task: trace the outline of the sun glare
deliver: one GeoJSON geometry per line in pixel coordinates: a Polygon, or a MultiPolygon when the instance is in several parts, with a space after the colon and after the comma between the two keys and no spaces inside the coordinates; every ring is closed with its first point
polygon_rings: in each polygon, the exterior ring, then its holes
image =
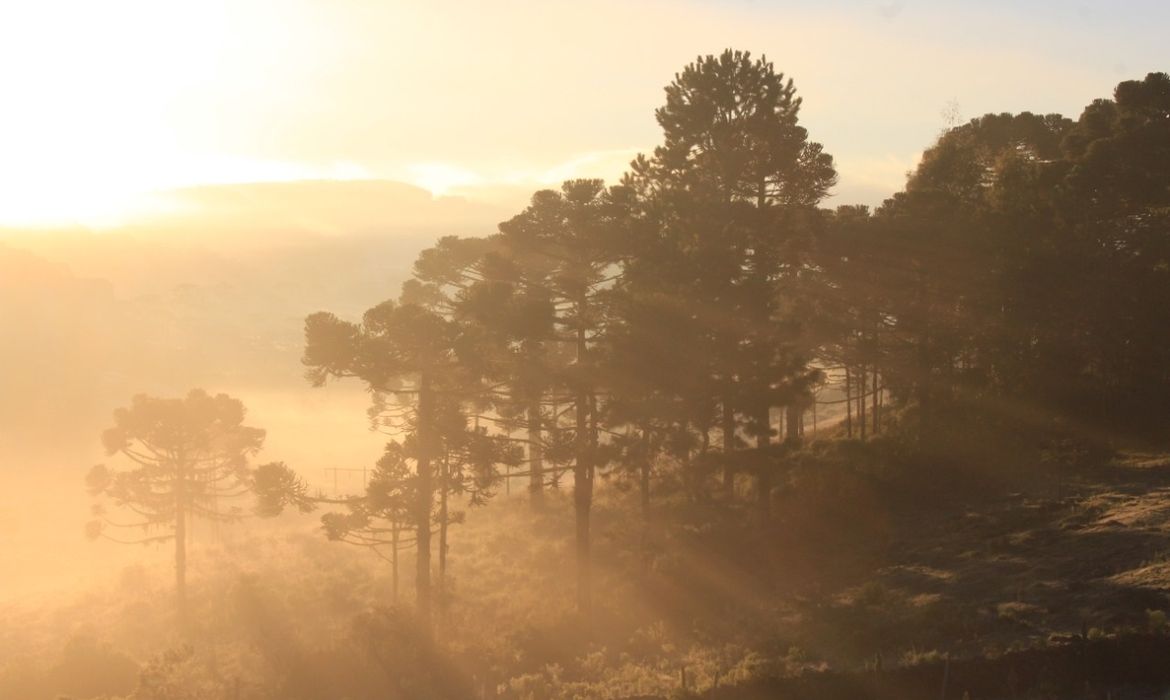
{"type": "Polygon", "coordinates": [[[458,188],[480,184],[484,180],[481,176],[467,169],[455,165],[437,162],[416,164],[407,168],[407,178],[409,182],[429,191],[435,196],[443,196],[458,188]]]}
{"type": "Polygon", "coordinates": [[[259,174],[283,179],[306,175],[284,166],[208,154],[227,151],[205,134],[195,137],[183,126],[199,114],[211,111],[258,80],[276,42],[288,42],[301,25],[272,29],[253,8],[225,3],[116,1],[103,3],[51,1],[34,3],[5,3],[0,9],[0,96],[5,106],[0,115],[0,226],[115,226],[142,214],[146,192],[209,182],[245,181],[259,174]]]}

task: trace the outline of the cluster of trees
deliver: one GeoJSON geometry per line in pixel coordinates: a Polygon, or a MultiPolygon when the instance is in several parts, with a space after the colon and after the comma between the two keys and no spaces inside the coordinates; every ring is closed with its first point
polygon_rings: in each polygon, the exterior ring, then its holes
{"type": "Polygon", "coordinates": [[[533,195],[530,205],[486,238],[444,238],[420,256],[399,298],[374,306],[356,323],[322,312],[307,318],[304,361],[311,384],[353,378],[369,388],[371,424],[394,434],[364,493],[332,500],[316,494],[284,463],[266,464],[247,476],[265,514],[336,505],[322,520],[328,537],[390,552],[397,582],[398,551],[414,548],[418,614],[427,621],[438,586],[432,585],[432,538],[437,535],[440,580],[445,570],[448,526],[460,519],[455,503],[484,503],[504,476],[527,478],[533,507],[542,507],[546,489],[571,484],[576,523],[577,607],[586,618],[592,609],[590,516],[597,475],[607,472],[633,480],[647,509],[657,474],[667,469],[691,498],[750,506],[755,527],[769,527],[773,491],[802,451],[805,421],[827,381],[844,390],[845,433],[863,438],[894,426],[923,446],[977,422],[1003,431],[1023,427],[1043,435],[1073,428],[1095,437],[1115,435],[1121,426],[1162,428],[1170,400],[1170,163],[1170,79],[1164,73],[1119,85],[1114,99],[1094,101],[1077,122],[1054,115],[990,115],[947,131],[925,155],[904,190],[873,212],[863,206],[821,207],[837,178],[832,159],[798,122],[800,102],[790,81],[765,60],[731,50],[698,59],[676,75],[656,116],[664,139],[651,155],[639,156],[618,185],[579,179],[533,195]]]}
{"type": "Polygon", "coordinates": [[[838,294],[831,297],[846,325],[854,327],[840,351],[856,363],[874,365],[897,395],[914,400],[925,438],[953,425],[968,428],[973,419],[998,429],[1023,428],[1045,434],[1075,432],[1098,442],[1119,436],[1163,437],[1170,400],[1170,308],[1170,116],[1170,77],[1159,73],[1118,85],[1113,99],[1094,100],[1075,121],[1057,115],[991,114],[948,131],[926,153],[904,189],[872,214],[861,207],[840,207],[831,216],[823,261],[838,294]]]}

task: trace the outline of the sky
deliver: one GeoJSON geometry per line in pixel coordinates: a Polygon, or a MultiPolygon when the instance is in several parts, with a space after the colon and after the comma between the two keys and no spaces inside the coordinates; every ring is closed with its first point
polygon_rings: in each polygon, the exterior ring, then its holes
{"type": "Polygon", "coordinates": [[[585,2],[497,0],[42,0],[0,3],[0,225],[115,225],[142,214],[146,192],[203,184],[312,179],[390,179],[416,184],[435,193],[509,204],[568,177],[618,178],[631,158],[661,140],[653,114],[672,75],[697,56],[731,47],[763,54],[795,82],[804,103],[802,122],[836,159],[841,181],[828,204],[877,203],[901,187],[906,173],[947,124],[994,111],[1058,112],[1075,117],[1091,99],[1108,96],[1116,82],[1170,69],[1170,2],[831,0],[817,3],[762,0],[592,0],[585,2]]]}

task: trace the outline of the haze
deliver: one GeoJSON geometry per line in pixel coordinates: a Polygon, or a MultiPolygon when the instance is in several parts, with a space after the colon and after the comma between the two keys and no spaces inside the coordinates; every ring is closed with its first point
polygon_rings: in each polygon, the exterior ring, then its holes
{"type": "Polygon", "coordinates": [[[661,0],[633,2],[51,1],[0,5],[0,700],[549,699],[1159,697],[1170,690],[1170,275],[1170,4],[661,0]]]}

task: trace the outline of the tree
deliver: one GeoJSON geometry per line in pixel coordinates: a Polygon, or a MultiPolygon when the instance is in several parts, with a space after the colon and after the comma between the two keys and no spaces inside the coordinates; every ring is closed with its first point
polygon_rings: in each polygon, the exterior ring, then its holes
{"type": "Polygon", "coordinates": [[[303,360],[311,383],[319,387],[331,378],[353,377],[364,381],[375,399],[370,416],[388,427],[407,432],[414,441],[414,502],[411,509],[416,541],[416,591],[418,614],[429,625],[431,610],[431,519],[436,491],[435,460],[438,450],[436,427],[438,404],[442,394],[457,390],[462,377],[455,352],[455,328],[442,316],[416,303],[399,303],[389,300],[367,310],[360,324],[344,321],[326,312],[315,313],[306,319],[306,348],[303,360]]]}
{"type": "Polygon", "coordinates": [[[727,50],[720,55],[700,57],[681,72],[666,89],[667,103],[655,112],[665,140],[650,159],[639,155],[626,182],[649,203],[656,256],[672,261],[680,275],[665,276],[662,292],[696,300],[695,317],[704,334],[722,416],[725,490],[730,497],[733,476],[742,460],[735,457],[740,425],[757,437],[757,454],[753,460],[761,518],[768,518],[775,450],[771,448],[771,408],[787,404],[796,413],[816,376],[798,350],[801,304],[783,297],[797,291],[799,278],[808,272],[807,251],[820,220],[814,208],[836,181],[832,160],[797,121],[800,104],[793,85],[764,58],[754,60],[748,52],[727,50]]]}
{"type": "Polygon", "coordinates": [[[192,517],[226,522],[240,517],[239,509],[220,510],[219,500],[245,495],[252,480],[247,460],[262,448],[265,431],[244,425],[245,409],[241,402],[224,394],[212,396],[197,388],[181,399],[166,399],[140,395],[134,397],[130,406],[114,411],[114,425],[103,433],[102,441],[108,455],[120,455],[130,466],[119,470],[100,464],[92,468],[86,479],[90,492],[137,516],[138,520],[122,521],[109,518],[100,502],[94,509],[96,518],[87,526],[89,535],[123,543],[174,541],[177,610],[182,621],[187,618],[186,587],[188,528],[192,517]],[[147,535],[134,541],[109,533],[113,530],[142,529],[147,535]]]}
{"type": "Polygon", "coordinates": [[[501,234],[482,239],[442,238],[436,246],[423,252],[414,265],[414,278],[407,283],[407,292],[457,324],[466,343],[474,346],[475,371],[487,383],[475,398],[477,418],[492,423],[509,436],[516,430],[525,430],[526,436],[517,440],[527,446],[526,466],[531,504],[538,506],[542,503],[546,479],[558,477],[560,470],[556,465],[546,470],[545,452],[551,447],[545,424],[555,422],[547,415],[549,406],[556,404],[553,396],[556,380],[551,371],[558,349],[555,339],[555,311],[545,281],[551,265],[547,259],[528,250],[527,254],[508,246],[501,234]],[[494,415],[481,415],[488,408],[494,415]]]}
{"type": "Polygon", "coordinates": [[[616,242],[621,233],[628,193],[620,188],[607,191],[601,180],[576,180],[564,182],[560,191],[546,190],[535,193],[528,208],[500,226],[501,241],[512,260],[527,261],[523,267],[526,273],[519,278],[527,297],[552,306],[551,342],[559,344],[564,353],[540,352],[547,379],[518,375],[517,387],[531,383],[530,396],[550,384],[565,388],[567,410],[572,412],[574,506],[576,525],[577,602],[579,613],[588,618],[592,611],[590,520],[595,476],[599,467],[599,398],[601,387],[600,364],[606,342],[607,291],[620,273],[616,242]]]}
{"type": "Polygon", "coordinates": [[[1079,395],[1066,398],[1082,421],[1092,424],[1096,433],[1133,432],[1147,437],[1165,435],[1170,396],[1170,313],[1163,301],[1170,292],[1170,135],[1170,75],[1152,72],[1143,79],[1120,82],[1111,100],[1097,100],[1086,108],[1062,144],[1068,166],[1060,200],[1062,230],[1074,269],[1075,286],[1068,290],[1070,318],[1081,351],[1079,365],[1082,389],[1079,395]]]}

